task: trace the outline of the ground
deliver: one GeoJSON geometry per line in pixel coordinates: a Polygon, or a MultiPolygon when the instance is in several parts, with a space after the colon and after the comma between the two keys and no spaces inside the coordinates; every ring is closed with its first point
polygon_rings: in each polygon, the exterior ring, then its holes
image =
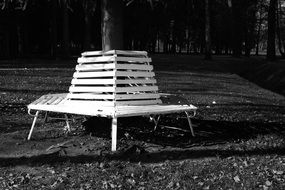
{"type": "MultiPolygon", "coordinates": [[[[0,189],[163,189],[285,189],[285,148],[284,130],[285,116],[284,79],[282,62],[274,63],[267,63],[261,58],[247,58],[215,57],[213,61],[204,61],[202,57],[181,55],[152,55],[160,91],[175,94],[173,102],[186,101],[198,107],[198,112],[193,121],[196,136],[192,137],[188,131],[186,118],[183,114],[163,116],[160,127],[153,132],[153,124],[148,118],[138,117],[119,120],[118,139],[118,152],[110,152],[110,120],[72,116],[72,132],[68,134],[63,130],[65,125],[63,120],[49,120],[43,126],[43,116],[36,127],[30,142],[26,140],[29,129],[32,122],[32,117],[28,115],[26,105],[42,95],[49,93],[61,93],[67,91],[74,71],[75,61],[50,61],[36,60],[29,62],[24,61],[4,62],[0,64],[0,169],[0,189]],[[91,126],[96,130],[87,130],[91,126]],[[180,129],[172,129],[168,126],[180,129]]],[[[53,115],[59,117],[63,115],[53,115]]]]}

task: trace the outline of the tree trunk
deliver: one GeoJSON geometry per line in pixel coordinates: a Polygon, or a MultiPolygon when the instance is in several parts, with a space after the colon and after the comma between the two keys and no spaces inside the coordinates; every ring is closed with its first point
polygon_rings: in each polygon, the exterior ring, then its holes
{"type": "Polygon", "coordinates": [[[277,18],[277,29],[278,45],[279,51],[283,59],[285,56],[284,49],[284,45],[282,40],[281,37],[281,33],[280,29],[281,31],[280,24],[280,16],[279,16],[281,13],[281,7],[280,0],[279,0],[278,5],[278,10],[276,20],[277,18]]]}
{"type": "Polygon", "coordinates": [[[256,50],[255,55],[258,55],[259,53],[259,47],[260,37],[262,22],[261,14],[260,12],[258,26],[258,30],[256,40],[256,50]]]}
{"type": "Polygon", "coordinates": [[[116,49],[122,49],[124,48],[123,41],[123,0],[102,0],[101,5],[101,9],[102,13],[101,18],[101,25],[102,45],[102,49],[105,51],[116,49]]]}
{"type": "Polygon", "coordinates": [[[267,50],[267,59],[271,61],[274,61],[276,58],[275,46],[275,42],[276,24],[276,14],[277,0],[270,0],[269,8],[268,13],[268,33],[267,50]]]}
{"type": "Polygon", "coordinates": [[[210,13],[209,0],[205,0],[205,58],[206,60],[210,60],[212,59],[211,48],[211,44],[210,27],[210,13]]]}

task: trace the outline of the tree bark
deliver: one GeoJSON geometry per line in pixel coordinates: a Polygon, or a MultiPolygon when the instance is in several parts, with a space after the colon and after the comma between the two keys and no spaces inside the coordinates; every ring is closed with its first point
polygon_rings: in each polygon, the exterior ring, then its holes
{"type": "Polygon", "coordinates": [[[210,13],[209,0],[205,0],[205,59],[207,60],[211,60],[212,58],[211,47],[211,43],[210,26],[210,13]]]}
{"type": "Polygon", "coordinates": [[[102,47],[103,51],[106,51],[116,49],[122,49],[124,48],[123,39],[123,0],[102,0],[101,5],[101,9],[102,13],[101,18],[101,27],[102,43],[102,47]]]}
{"type": "Polygon", "coordinates": [[[267,59],[271,61],[277,60],[276,59],[275,43],[276,23],[276,14],[277,0],[270,0],[269,8],[268,13],[268,32],[267,49],[267,59]]]}
{"type": "Polygon", "coordinates": [[[259,13],[258,29],[257,33],[256,42],[256,48],[255,55],[259,55],[259,47],[260,37],[262,22],[261,13],[259,13]]]}
{"type": "Polygon", "coordinates": [[[281,31],[280,22],[280,16],[279,16],[281,13],[281,7],[280,0],[279,0],[278,5],[278,10],[276,16],[277,14],[276,20],[277,18],[277,30],[278,44],[278,48],[280,53],[283,59],[285,56],[284,49],[284,45],[282,40],[281,37],[281,33],[280,29],[281,31]]]}

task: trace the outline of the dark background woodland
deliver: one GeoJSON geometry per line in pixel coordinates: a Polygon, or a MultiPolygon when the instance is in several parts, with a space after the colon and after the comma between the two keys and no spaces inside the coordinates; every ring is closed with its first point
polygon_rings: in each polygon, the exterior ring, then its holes
{"type": "MultiPolygon", "coordinates": [[[[284,57],[285,27],[284,17],[285,0],[178,0],[124,0],[123,15],[123,35],[124,49],[131,50],[145,50],[152,53],[164,53],[203,54],[207,52],[207,44],[211,54],[229,54],[235,56],[266,55],[270,59],[275,60],[275,56],[284,57]]],[[[101,50],[101,21],[102,9],[100,0],[16,0],[12,1],[2,0],[0,4],[0,59],[40,57],[41,58],[65,58],[76,56],[82,51],[93,50],[101,50]]]]}

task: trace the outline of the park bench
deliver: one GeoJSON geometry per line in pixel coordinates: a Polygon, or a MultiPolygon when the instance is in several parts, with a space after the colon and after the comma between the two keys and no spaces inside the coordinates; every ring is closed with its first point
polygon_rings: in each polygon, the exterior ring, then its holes
{"type": "Polygon", "coordinates": [[[161,95],[158,91],[157,81],[154,77],[153,66],[150,64],[151,60],[145,51],[128,51],[112,50],[110,51],[100,51],[84,52],[78,60],[78,64],[75,69],[69,90],[69,93],[63,94],[49,94],[41,96],[40,98],[28,105],[28,113],[34,117],[32,125],[27,139],[30,140],[37,119],[39,115],[40,111],[46,112],[55,112],[64,113],[68,130],[70,130],[67,114],[71,114],[95,116],[112,118],[111,130],[112,146],[112,151],[116,151],[117,137],[117,118],[121,117],[142,116],[149,116],[153,119],[156,129],[161,114],[166,114],[184,112],[187,117],[191,133],[194,137],[194,133],[190,118],[195,115],[197,109],[194,105],[163,104],[161,100],[161,95]],[[30,113],[33,110],[35,114],[30,113]]]}

